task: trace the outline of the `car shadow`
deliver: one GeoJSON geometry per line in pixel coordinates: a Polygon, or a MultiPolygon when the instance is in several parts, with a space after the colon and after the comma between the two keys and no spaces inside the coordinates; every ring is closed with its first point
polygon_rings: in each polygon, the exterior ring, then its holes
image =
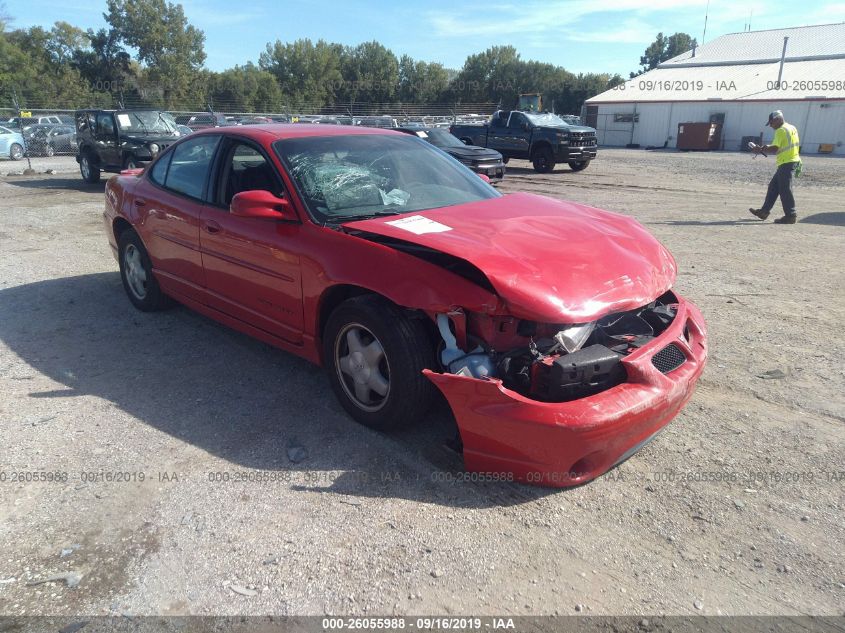
{"type": "Polygon", "coordinates": [[[440,402],[420,427],[384,435],[354,423],[339,406],[321,369],[297,357],[271,347],[181,307],[158,313],[138,313],[126,298],[117,271],[52,279],[0,290],[0,340],[24,362],[59,385],[52,389],[28,393],[31,398],[56,399],[57,410],[66,404],[61,400],[90,395],[106,400],[143,423],[226,460],[237,467],[297,474],[291,489],[317,490],[342,497],[393,497],[457,507],[488,507],[533,502],[557,491],[507,483],[477,482],[464,480],[462,459],[443,445],[455,436],[455,422],[445,401],[440,402]],[[309,478],[315,473],[327,475],[319,480],[309,478]]]}
{"type": "Polygon", "coordinates": [[[838,211],[834,212],[823,212],[799,218],[799,223],[814,224],[832,226],[845,226],[845,211],[838,211]]]}
{"type": "Polygon", "coordinates": [[[100,182],[91,184],[83,180],[80,176],[72,177],[56,177],[49,175],[46,177],[8,177],[3,180],[5,184],[29,189],[48,190],[54,189],[59,190],[75,190],[83,192],[103,192],[107,178],[102,178],[100,182]]]}

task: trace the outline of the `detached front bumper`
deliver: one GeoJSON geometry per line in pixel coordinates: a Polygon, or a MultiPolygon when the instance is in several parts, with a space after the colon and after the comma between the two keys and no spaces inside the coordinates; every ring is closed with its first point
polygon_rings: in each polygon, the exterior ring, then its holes
{"type": "Polygon", "coordinates": [[[456,418],[463,442],[465,467],[470,472],[508,474],[518,481],[543,486],[564,487],[582,484],[601,475],[636,452],[674,418],[690,398],[707,359],[706,328],[701,313],[694,304],[679,297],[677,316],[666,331],[650,343],[621,359],[627,372],[627,381],[599,394],[568,402],[549,403],[532,400],[504,387],[500,380],[485,380],[451,374],[425,373],[447,398],[456,418]],[[669,356],[683,354],[683,362],[669,370],[665,360],[669,346],[669,356]]]}

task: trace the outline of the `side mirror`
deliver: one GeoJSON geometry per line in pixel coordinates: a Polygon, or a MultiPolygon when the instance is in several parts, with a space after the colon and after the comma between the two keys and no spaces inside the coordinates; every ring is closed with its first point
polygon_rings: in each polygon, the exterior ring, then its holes
{"type": "Polygon", "coordinates": [[[259,218],[292,221],[299,221],[291,202],[286,198],[280,198],[267,190],[247,190],[234,195],[230,205],[230,212],[235,216],[249,218],[259,218]]]}
{"type": "Polygon", "coordinates": [[[489,177],[487,175],[483,174],[478,174],[479,177],[484,181],[489,184],[491,182],[489,177]]]}

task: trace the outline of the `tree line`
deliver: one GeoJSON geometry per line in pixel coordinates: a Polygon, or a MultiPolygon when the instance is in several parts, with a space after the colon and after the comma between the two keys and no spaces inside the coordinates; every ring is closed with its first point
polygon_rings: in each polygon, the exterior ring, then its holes
{"type": "Polygon", "coordinates": [[[104,16],[107,28],[85,30],[66,22],[56,22],[50,30],[38,26],[8,30],[10,17],[0,14],[0,107],[11,107],[14,96],[22,108],[113,107],[118,104],[158,107],[173,110],[198,110],[210,107],[220,111],[245,112],[318,111],[360,104],[496,104],[504,108],[515,107],[520,93],[542,93],[545,108],[561,112],[578,112],[584,100],[624,81],[618,74],[572,73],[560,66],[523,59],[513,46],[495,46],[467,58],[462,68],[453,71],[440,64],[416,60],[407,55],[398,56],[375,40],[352,46],[311,39],[268,43],[258,59],[217,73],[205,68],[205,33],[190,24],[181,5],[161,0],[107,0],[104,16]]]}

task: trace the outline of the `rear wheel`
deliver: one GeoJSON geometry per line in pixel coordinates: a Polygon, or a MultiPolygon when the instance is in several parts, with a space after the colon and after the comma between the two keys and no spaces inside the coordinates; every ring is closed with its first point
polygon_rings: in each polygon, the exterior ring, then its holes
{"type": "Polygon", "coordinates": [[[119,247],[119,262],[121,276],[124,288],[130,300],[136,308],[142,311],[155,311],[164,309],[171,306],[173,301],[162,292],[153,274],[152,267],[149,256],[138,234],[133,229],[128,229],[121,234],[118,241],[119,247]]]}
{"type": "Polygon", "coordinates": [[[131,155],[127,155],[124,160],[123,169],[135,169],[140,166],[135,158],[131,155]]]}
{"type": "Polygon", "coordinates": [[[589,160],[585,161],[572,161],[568,163],[572,171],[576,172],[581,171],[585,169],[589,166],[590,162],[589,160]]]}
{"type": "Polygon", "coordinates": [[[552,172],[555,166],[554,156],[551,149],[547,147],[542,147],[536,150],[532,161],[533,163],[534,170],[539,173],[548,173],[552,172]]]}
{"type": "Polygon", "coordinates": [[[23,148],[20,144],[15,143],[10,146],[10,156],[11,160],[15,160],[16,161],[21,159],[24,155],[23,148]]]}
{"type": "Polygon", "coordinates": [[[428,409],[434,396],[434,387],[422,373],[422,369],[435,367],[434,345],[423,321],[409,317],[403,310],[381,297],[366,295],[348,300],[339,306],[328,319],[323,338],[323,356],[333,389],[342,406],[359,423],[380,430],[388,430],[412,424],[420,419],[428,409]]]}
{"type": "Polygon", "coordinates": [[[55,152],[54,148],[51,144],[47,144],[45,147],[44,152],[45,156],[50,157],[54,156],[55,152]]]}
{"type": "Polygon", "coordinates": [[[90,156],[87,152],[80,157],[80,171],[83,179],[87,182],[92,184],[100,181],[100,169],[93,164],[91,160],[90,156]]]}

